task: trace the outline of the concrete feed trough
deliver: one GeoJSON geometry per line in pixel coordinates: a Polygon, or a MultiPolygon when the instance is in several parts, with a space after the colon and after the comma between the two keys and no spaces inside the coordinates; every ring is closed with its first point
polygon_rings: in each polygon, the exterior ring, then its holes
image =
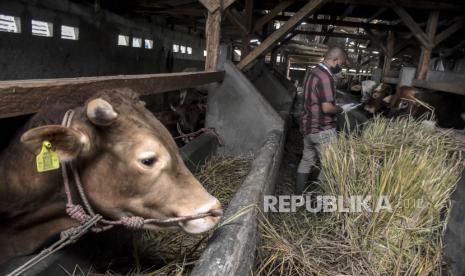
{"type": "MultiPolygon", "coordinates": [[[[215,127],[226,142],[225,146],[222,150],[227,153],[240,153],[251,150],[255,152],[255,158],[248,176],[234,197],[225,213],[225,220],[244,208],[251,206],[261,207],[263,195],[273,194],[276,177],[280,166],[285,138],[285,121],[262,95],[264,91],[260,91],[241,73],[231,63],[225,64],[226,76],[224,81],[220,86],[210,93],[209,104],[210,108],[207,113],[207,126],[215,127]]],[[[216,230],[201,258],[191,275],[247,275],[253,266],[258,235],[257,230],[257,209],[252,208],[246,214],[216,230]]],[[[266,88],[268,95],[281,95],[281,99],[289,99],[288,91],[282,86],[271,86],[266,88]]],[[[270,73],[265,73],[266,78],[276,81],[270,73]]],[[[275,101],[276,106],[282,106],[280,102],[275,101]]],[[[291,103],[284,103],[290,109],[291,103]]],[[[290,110],[283,110],[288,115],[290,110]]]]}

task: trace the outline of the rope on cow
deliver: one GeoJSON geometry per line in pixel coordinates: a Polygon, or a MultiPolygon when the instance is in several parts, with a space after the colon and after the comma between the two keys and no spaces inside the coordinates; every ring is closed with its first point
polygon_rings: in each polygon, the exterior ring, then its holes
{"type": "Polygon", "coordinates": [[[224,142],[221,136],[217,133],[215,128],[209,128],[211,127],[206,128],[202,128],[194,132],[189,133],[185,134],[180,131],[179,130],[179,125],[178,127],[178,131],[183,134],[178,136],[174,137],[175,140],[185,138],[192,137],[196,136],[201,133],[210,133],[214,135],[217,139],[220,146],[224,146],[224,142]]]}
{"type": "Polygon", "coordinates": [[[6,276],[18,276],[23,274],[32,267],[54,253],[68,245],[73,243],[77,241],[80,237],[89,231],[98,221],[102,219],[101,215],[96,215],[86,222],[85,224],[62,231],[60,235],[60,239],[50,246],[43,250],[38,254],[16,269],[6,276]]]}

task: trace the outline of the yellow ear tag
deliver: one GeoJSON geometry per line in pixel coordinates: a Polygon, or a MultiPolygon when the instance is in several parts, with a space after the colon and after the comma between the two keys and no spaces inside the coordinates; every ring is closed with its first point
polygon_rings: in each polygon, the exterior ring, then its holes
{"type": "Polygon", "coordinates": [[[52,149],[52,144],[48,141],[44,141],[42,144],[42,148],[40,152],[36,157],[37,169],[38,172],[44,172],[52,170],[55,170],[60,168],[60,164],[58,154],[54,151],[52,149]]]}

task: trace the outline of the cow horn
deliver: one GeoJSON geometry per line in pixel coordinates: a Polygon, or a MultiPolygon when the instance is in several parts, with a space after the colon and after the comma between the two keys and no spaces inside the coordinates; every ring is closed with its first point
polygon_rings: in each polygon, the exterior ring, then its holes
{"type": "Polygon", "coordinates": [[[87,108],[86,113],[89,120],[93,123],[97,125],[104,126],[108,126],[117,118],[118,114],[114,110],[111,104],[100,98],[98,98],[91,101],[87,104],[87,108]]]}

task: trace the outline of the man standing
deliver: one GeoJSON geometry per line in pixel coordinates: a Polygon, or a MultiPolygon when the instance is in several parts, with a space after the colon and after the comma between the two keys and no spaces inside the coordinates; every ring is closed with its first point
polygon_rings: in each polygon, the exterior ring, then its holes
{"type": "MultiPolygon", "coordinates": [[[[315,166],[317,159],[317,155],[321,157],[322,149],[329,143],[332,138],[336,137],[336,115],[349,109],[354,105],[346,105],[342,107],[335,104],[335,96],[336,90],[335,81],[333,75],[341,71],[341,66],[347,61],[347,54],[341,47],[332,47],[326,53],[323,62],[316,66],[304,80],[304,110],[302,116],[302,130],[304,135],[303,142],[304,142],[303,155],[297,171],[296,185],[295,190],[296,194],[302,194],[306,188],[306,183],[310,174],[311,168],[315,166]]],[[[320,169],[319,181],[322,179],[322,173],[320,169]]]]}

